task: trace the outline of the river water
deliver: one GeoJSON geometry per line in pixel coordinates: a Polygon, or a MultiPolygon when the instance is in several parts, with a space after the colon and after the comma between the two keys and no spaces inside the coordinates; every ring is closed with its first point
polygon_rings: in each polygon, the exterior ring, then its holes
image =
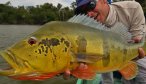
{"type": "MultiPolygon", "coordinates": [[[[42,26],[34,25],[0,25],[0,50],[4,49],[10,46],[16,42],[20,40],[26,36],[40,28],[42,26]]],[[[63,76],[57,77],[56,77],[42,81],[23,81],[11,79],[7,77],[0,76],[0,84],[76,84],[76,79],[74,78],[70,78],[69,80],[65,80],[61,77],[63,76]]],[[[0,58],[0,62],[1,64],[1,60],[0,58]]]]}

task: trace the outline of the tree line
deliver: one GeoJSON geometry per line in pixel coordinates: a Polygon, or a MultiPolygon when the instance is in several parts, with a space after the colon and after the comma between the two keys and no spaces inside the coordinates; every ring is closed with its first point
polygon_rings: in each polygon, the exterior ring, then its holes
{"type": "Polygon", "coordinates": [[[12,3],[8,2],[4,4],[0,4],[0,24],[43,24],[50,21],[65,21],[67,20],[74,15],[74,11],[75,5],[73,2],[71,5],[71,7],[63,7],[62,4],[57,4],[59,5],[55,6],[51,3],[44,3],[43,5],[31,6],[21,6],[15,7],[11,6],[11,4],[12,3]]]}
{"type": "MultiPolygon", "coordinates": [[[[62,4],[58,4],[57,6],[52,5],[54,4],[48,3],[44,3],[43,5],[31,6],[21,6],[15,7],[11,6],[11,4],[12,3],[8,2],[4,4],[0,4],[0,24],[43,24],[50,21],[65,21],[72,17],[74,14],[74,10],[76,5],[75,2],[72,3],[70,7],[63,7],[62,4]]],[[[145,17],[146,15],[146,0],[135,0],[138,1],[142,6],[144,11],[145,17]]]]}
{"type": "Polygon", "coordinates": [[[146,0],[135,0],[140,3],[143,9],[145,17],[146,19],[146,0]]]}

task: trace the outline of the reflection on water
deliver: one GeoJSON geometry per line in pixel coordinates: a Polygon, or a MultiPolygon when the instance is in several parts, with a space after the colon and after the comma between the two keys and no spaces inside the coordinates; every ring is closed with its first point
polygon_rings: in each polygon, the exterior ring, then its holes
{"type": "MultiPolygon", "coordinates": [[[[10,46],[16,42],[20,40],[26,36],[33,32],[39,28],[40,28],[40,26],[26,25],[0,25],[0,50],[4,49],[9,46],[10,46]]],[[[7,77],[0,76],[0,84],[76,84],[76,79],[72,78],[68,80],[65,80],[61,77],[53,77],[55,78],[48,79],[44,81],[24,81],[14,80],[7,77]]],[[[0,63],[2,63],[1,59],[0,58],[0,63]]]]}

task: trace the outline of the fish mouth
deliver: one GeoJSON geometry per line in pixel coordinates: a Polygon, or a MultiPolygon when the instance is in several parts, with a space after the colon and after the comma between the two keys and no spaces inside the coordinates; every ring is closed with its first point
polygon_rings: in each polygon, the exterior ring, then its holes
{"type": "MultiPolygon", "coordinates": [[[[13,74],[14,72],[14,70],[11,65],[12,58],[10,58],[12,55],[8,53],[11,53],[7,51],[0,51],[0,75],[3,75],[8,76],[13,74]]],[[[14,57],[15,56],[13,56],[13,57],[14,57]]]]}
{"type": "Polygon", "coordinates": [[[1,55],[0,56],[0,70],[8,70],[13,68],[5,61],[7,60],[4,60],[4,57],[3,59],[1,55]]]}

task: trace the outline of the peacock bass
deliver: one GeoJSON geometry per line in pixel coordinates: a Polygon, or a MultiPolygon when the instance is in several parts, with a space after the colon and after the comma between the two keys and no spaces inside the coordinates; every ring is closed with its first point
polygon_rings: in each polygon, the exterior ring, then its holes
{"type": "Polygon", "coordinates": [[[128,80],[131,79],[136,76],[138,70],[137,67],[136,63],[132,61],[131,60],[136,57],[138,53],[137,52],[138,47],[141,47],[146,46],[143,41],[139,43],[128,43],[127,40],[131,39],[131,35],[128,31],[127,28],[120,23],[116,23],[114,27],[110,28],[105,27],[105,26],[91,18],[85,15],[77,15],[65,22],[55,21],[47,23],[44,25],[38,30],[23,39],[10,47],[0,52],[1,56],[6,60],[11,67],[12,68],[6,69],[1,69],[0,71],[0,75],[5,76],[11,77],[12,78],[22,80],[42,80],[56,76],[57,74],[64,73],[65,70],[69,69],[72,75],[78,78],[89,80],[94,78],[95,77],[97,73],[102,73],[109,72],[117,70],[122,74],[124,78],[128,80]],[[88,67],[86,68],[79,68],[79,63],[86,63],[88,67]]]}

